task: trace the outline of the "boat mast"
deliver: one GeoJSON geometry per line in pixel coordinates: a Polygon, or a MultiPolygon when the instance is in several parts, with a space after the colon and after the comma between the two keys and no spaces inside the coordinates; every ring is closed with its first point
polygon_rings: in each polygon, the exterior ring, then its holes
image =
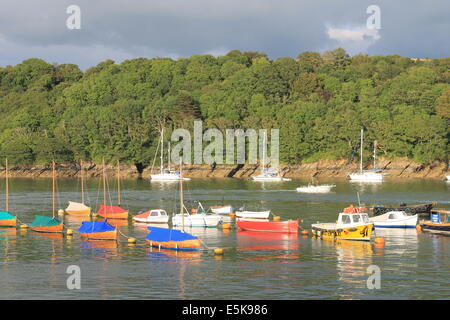
{"type": "Polygon", "coordinates": [[[373,159],[374,157],[373,164],[373,168],[376,169],[376,153],[377,145],[377,141],[374,141],[374,154],[373,159]]]}
{"type": "Polygon", "coordinates": [[[117,180],[118,196],[118,204],[120,207],[120,168],[119,159],[117,162],[117,180]]]}
{"type": "Polygon", "coordinates": [[[362,162],[363,156],[363,129],[361,129],[361,135],[360,152],[360,171],[361,175],[363,171],[363,166],[362,162]]]}
{"type": "Polygon", "coordinates": [[[164,132],[164,128],[162,125],[161,136],[161,147],[160,164],[160,173],[163,174],[163,138],[164,132]]]}
{"type": "Polygon", "coordinates": [[[56,162],[52,161],[52,215],[54,219],[55,217],[55,163],[56,162]]]}
{"type": "Polygon", "coordinates": [[[182,161],[180,158],[180,212],[182,220],[182,229],[184,232],[184,216],[183,209],[184,205],[183,192],[183,186],[182,169],[182,161]]]}
{"type": "Polygon", "coordinates": [[[103,202],[105,210],[105,216],[107,216],[106,199],[106,185],[105,172],[105,168],[104,157],[102,160],[102,172],[103,190],[103,202]]]}
{"type": "Polygon", "coordinates": [[[6,191],[5,197],[6,197],[5,201],[6,207],[6,211],[7,213],[9,208],[8,203],[8,190],[9,192],[8,187],[8,162],[7,157],[5,163],[6,171],[5,175],[6,179],[6,188],[5,193],[6,191]]]}
{"type": "Polygon", "coordinates": [[[262,165],[263,163],[262,169],[262,173],[265,173],[265,166],[266,150],[265,151],[266,143],[266,131],[264,131],[263,140],[263,154],[262,165]]]}
{"type": "Polygon", "coordinates": [[[82,200],[83,205],[84,203],[84,175],[83,177],[84,173],[84,172],[82,160],[80,160],[81,179],[81,184],[82,200]]]}
{"type": "Polygon", "coordinates": [[[171,149],[170,140],[168,143],[168,169],[170,172],[171,168],[170,170],[171,158],[170,151],[171,149]]]}

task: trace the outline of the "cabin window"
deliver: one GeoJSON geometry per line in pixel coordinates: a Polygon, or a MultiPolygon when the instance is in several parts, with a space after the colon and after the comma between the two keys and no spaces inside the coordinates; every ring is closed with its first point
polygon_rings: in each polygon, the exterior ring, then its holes
{"type": "Polygon", "coordinates": [[[345,224],[350,224],[351,222],[350,216],[346,215],[343,215],[342,218],[342,223],[345,224]]]}
{"type": "Polygon", "coordinates": [[[369,219],[367,215],[362,215],[363,222],[365,223],[369,223],[369,219]]]}
{"type": "Polygon", "coordinates": [[[389,217],[389,219],[395,219],[396,217],[396,215],[394,214],[390,214],[389,217]]]}
{"type": "Polygon", "coordinates": [[[354,215],[353,218],[353,222],[356,223],[360,222],[360,215],[354,215]]]}
{"type": "Polygon", "coordinates": [[[153,212],[152,211],[151,216],[158,216],[158,212],[153,212]]]}

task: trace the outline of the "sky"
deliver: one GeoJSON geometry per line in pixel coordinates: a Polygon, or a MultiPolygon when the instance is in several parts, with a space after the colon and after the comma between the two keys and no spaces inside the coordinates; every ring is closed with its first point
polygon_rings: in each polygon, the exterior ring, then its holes
{"type": "Polygon", "coordinates": [[[450,0],[239,0],[84,0],[0,0],[0,66],[15,65],[26,59],[33,57],[41,58],[51,63],[74,63],[85,69],[111,58],[118,63],[124,60],[141,57],[170,57],[174,59],[199,54],[223,55],[232,49],[266,52],[271,59],[283,57],[295,57],[304,50],[321,52],[342,46],[350,54],[388,55],[395,54],[415,58],[431,58],[450,57],[450,0]],[[73,11],[66,11],[70,5],[77,5],[80,11],[79,19],[74,19],[73,11]],[[380,15],[368,10],[369,6],[377,6],[380,15]],[[80,29],[67,28],[68,19],[70,26],[80,22],[80,29]]]}

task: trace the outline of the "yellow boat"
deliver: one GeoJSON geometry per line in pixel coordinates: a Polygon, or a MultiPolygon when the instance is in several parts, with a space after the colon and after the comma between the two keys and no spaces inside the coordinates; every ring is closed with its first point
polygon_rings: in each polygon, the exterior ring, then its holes
{"type": "Polygon", "coordinates": [[[351,207],[345,209],[344,212],[340,213],[336,223],[322,223],[312,224],[312,235],[323,239],[340,240],[349,240],[370,241],[373,228],[373,224],[369,222],[368,214],[365,211],[358,208],[351,207]]]}

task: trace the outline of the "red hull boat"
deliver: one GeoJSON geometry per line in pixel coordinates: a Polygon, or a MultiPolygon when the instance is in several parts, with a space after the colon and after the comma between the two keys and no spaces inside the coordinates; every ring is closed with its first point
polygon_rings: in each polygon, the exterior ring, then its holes
{"type": "Polygon", "coordinates": [[[253,231],[267,232],[288,233],[298,233],[299,220],[277,221],[256,221],[242,220],[238,219],[237,224],[238,228],[242,230],[253,231]]]}

